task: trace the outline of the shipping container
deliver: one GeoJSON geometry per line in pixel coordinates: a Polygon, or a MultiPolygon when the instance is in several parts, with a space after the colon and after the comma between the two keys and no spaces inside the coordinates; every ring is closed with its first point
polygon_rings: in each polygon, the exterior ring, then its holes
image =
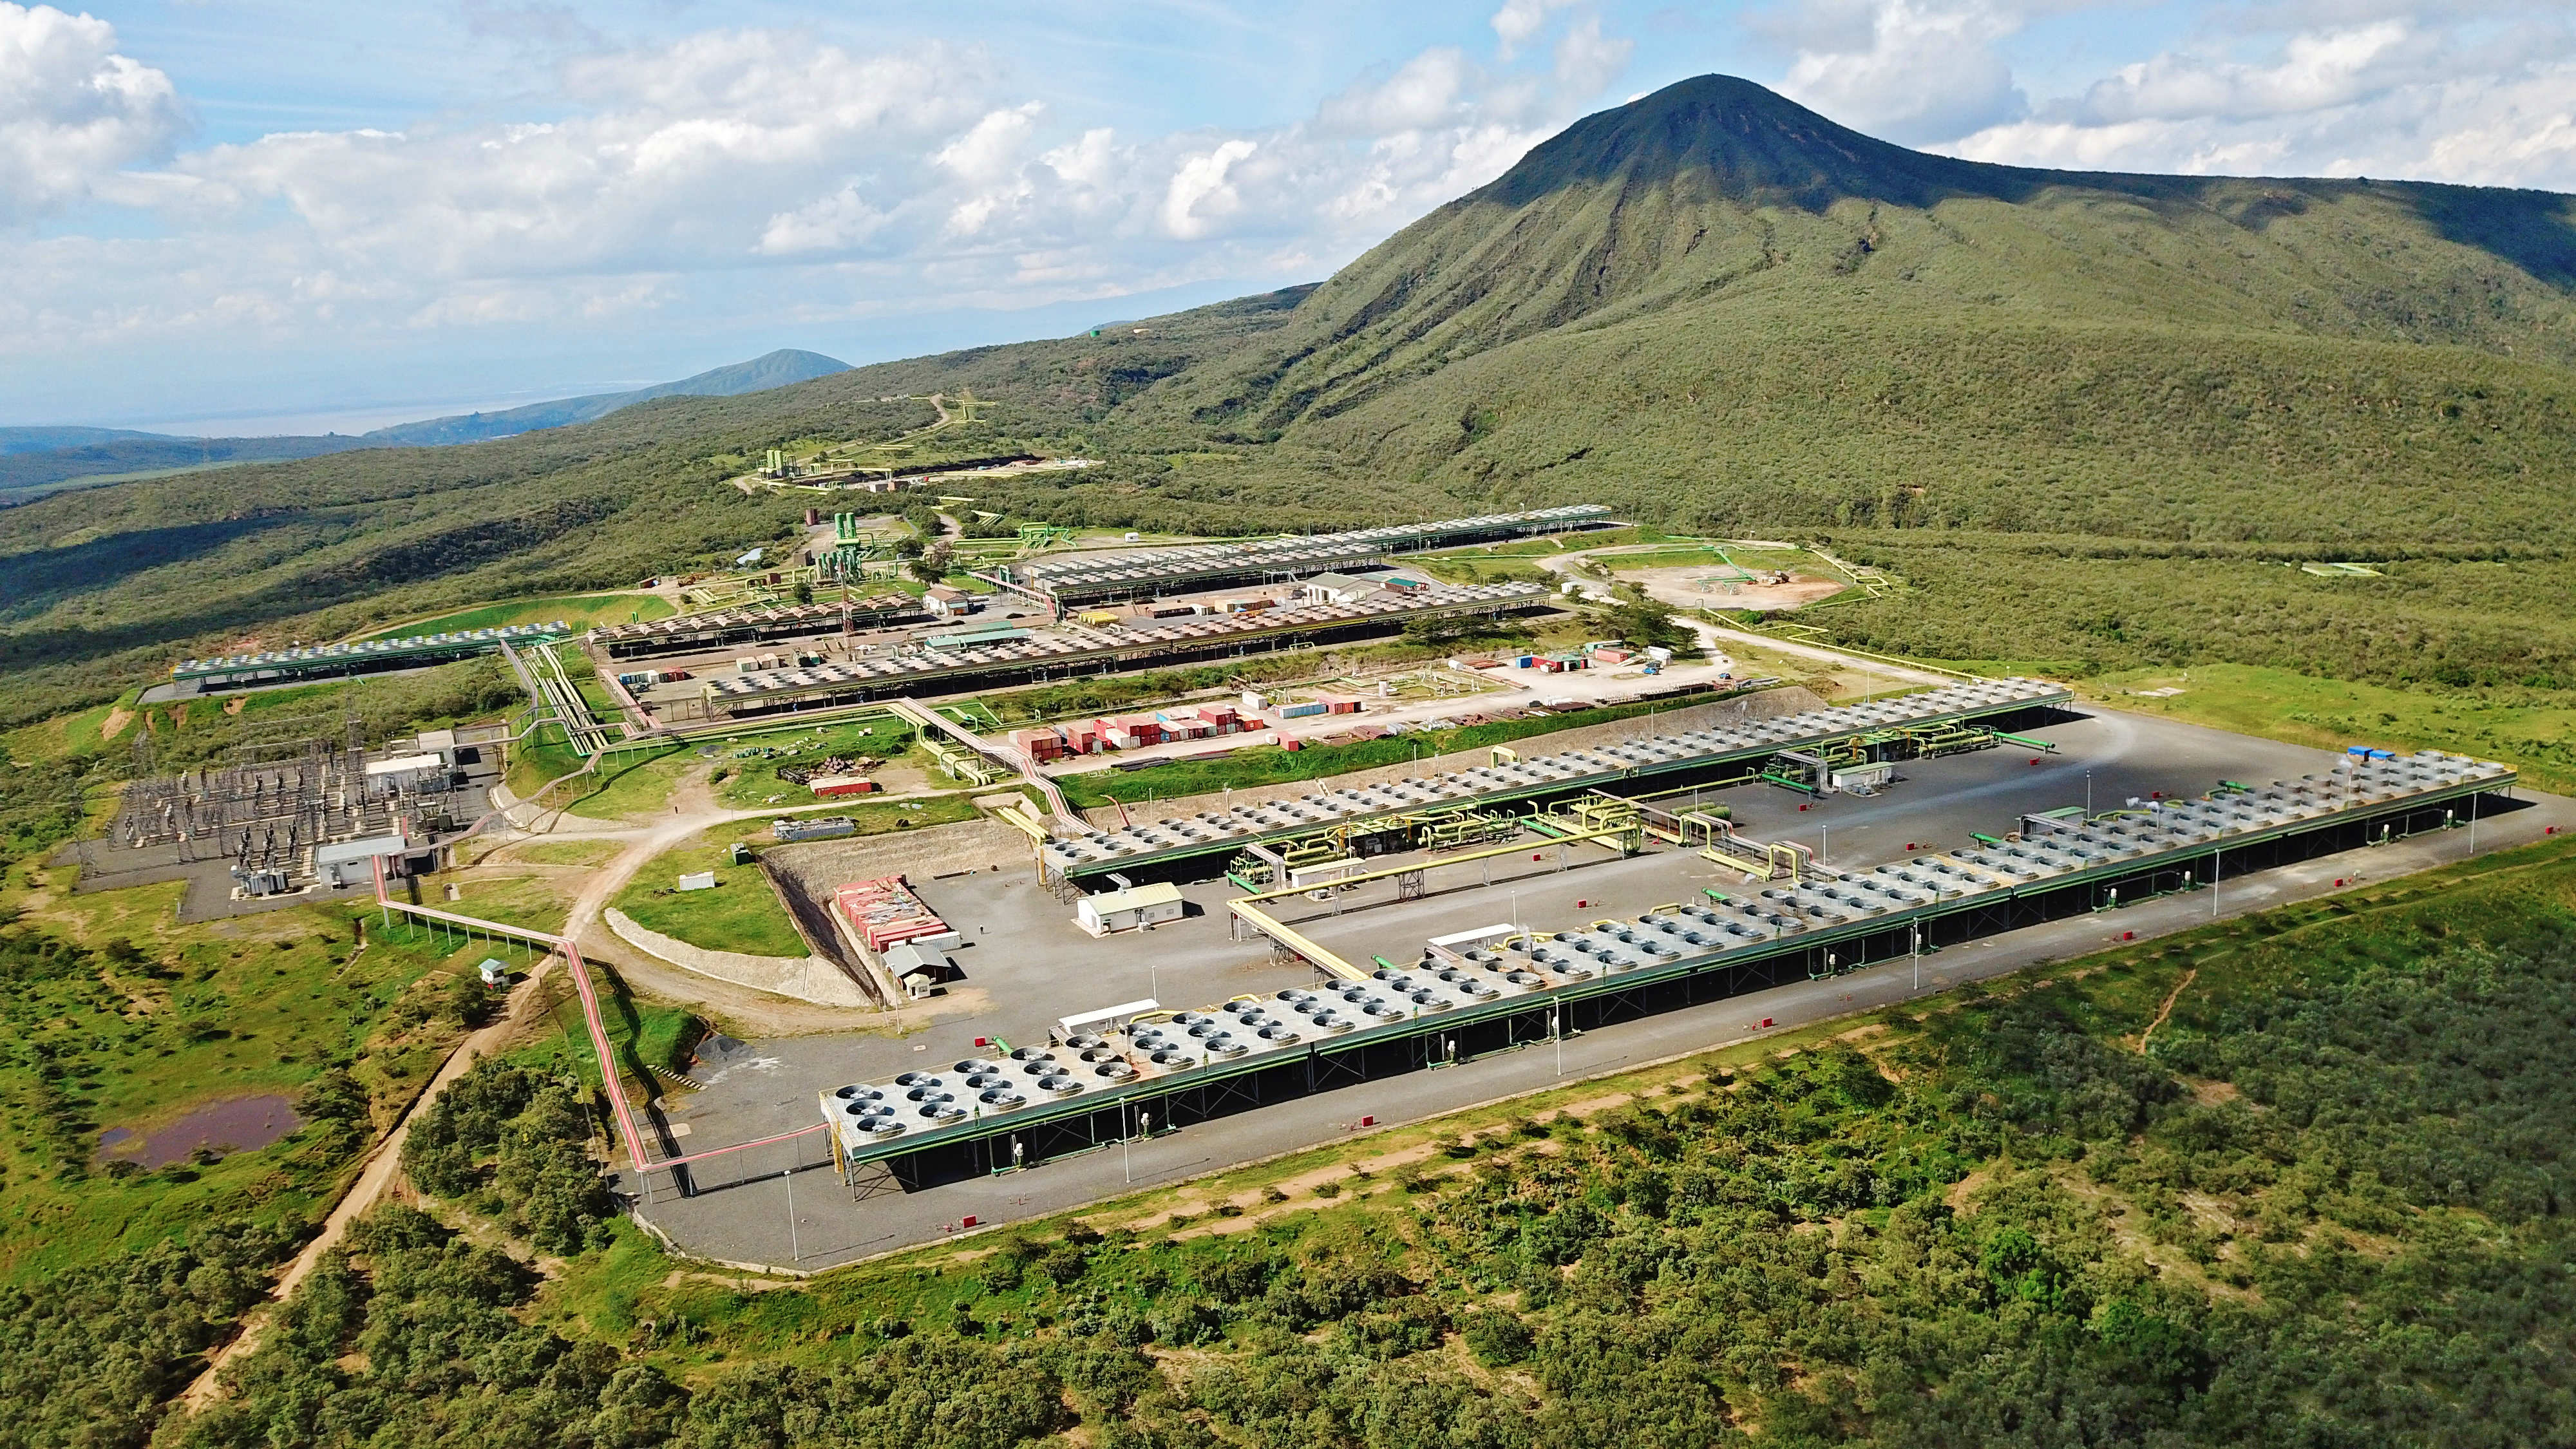
{"type": "Polygon", "coordinates": [[[825,776],[812,779],[809,783],[809,789],[816,798],[835,798],[876,792],[877,786],[872,780],[854,776],[825,776]]]}

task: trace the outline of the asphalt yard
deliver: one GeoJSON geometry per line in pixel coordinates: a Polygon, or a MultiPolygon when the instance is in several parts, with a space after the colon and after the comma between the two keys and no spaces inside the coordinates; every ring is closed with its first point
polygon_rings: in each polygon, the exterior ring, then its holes
{"type": "MultiPolygon", "coordinates": [[[[1224,902],[1241,892],[1222,880],[1183,887],[1192,914],[1152,930],[1092,939],[1073,924],[1073,911],[1023,874],[990,872],[915,883],[928,903],[965,936],[947,1013],[911,1036],[823,1036],[767,1041],[671,1109],[689,1151],[796,1129],[814,1121],[816,1091],[973,1055],[977,1037],[1041,1044],[1056,1018],[1150,997],[1177,1009],[1311,982],[1311,967],[1275,962],[1267,941],[1234,939],[1224,902]]],[[[1402,1121],[1545,1085],[1556,1077],[1552,1053],[1539,1049],[1358,1085],[1209,1122],[1133,1150],[1090,1154],[997,1179],[852,1200],[831,1172],[819,1137],[706,1165],[696,1198],[677,1199],[666,1176],[645,1213],[687,1248],[721,1259],[815,1266],[922,1242],[962,1222],[1060,1209],[1115,1193],[1130,1179],[1166,1181],[1339,1137],[1361,1114],[1402,1121]],[[796,1186],[800,1231],[790,1242],[779,1172],[803,1167],[796,1186]]],[[[1883,794],[1816,801],[1770,785],[1705,791],[1700,803],[1730,806],[1743,833],[1815,846],[1832,866],[1861,868],[2015,829],[2021,813],[2087,804],[2101,812],[2153,794],[2195,796],[2228,779],[2248,784],[2331,773],[2339,756],[2156,719],[2097,711],[2031,732],[2058,751],[1992,750],[1909,765],[1883,794]]],[[[1561,846],[1525,835],[1520,851],[1484,862],[1426,863],[1423,897],[1399,902],[1389,880],[1322,901],[1292,897],[1278,913],[1348,960],[1413,962],[1429,937],[1497,924],[1560,932],[1603,917],[1628,916],[1742,881],[1688,851],[1660,848],[1630,859],[1589,843],[1561,846]]],[[[2118,936],[2087,916],[1950,948],[1917,978],[1903,962],[1599,1029],[1563,1046],[1570,1074],[1604,1071],[1740,1040],[1765,1016],[1784,1028],[2100,947],[2118,936]]],[[[2455,831],[2368,852],[2349,852],[2247,877],[2221,896],[2229,916],[2329,889],[2336,878],[2383,877],[2467,853],[2465,834],[2455,831]]],[[[2576,807],[2542,796],[2537,806],[2496,817],[2477,844],[2488,850],[2576,823],[2576,807]]],[[[2122,909],[2117,924],[2144,938],[2207,918],[2209,898],[2197,892],[2122,909]]]]}

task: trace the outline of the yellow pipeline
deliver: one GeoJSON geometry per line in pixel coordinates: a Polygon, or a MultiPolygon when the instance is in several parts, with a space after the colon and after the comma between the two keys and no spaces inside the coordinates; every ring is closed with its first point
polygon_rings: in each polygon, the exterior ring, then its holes
{"type": "MultiPolygon", "coordinates": [[[[1371,979],[1370,974],[1258,908],[1263,903],[1304,893],[1300,888],[1289,887],[1230,900],[1229,909],[1284,946],[1332,975],[1354,981],[1371,979]]],[[[1422,870],[1433,864],[1448,866],[1520,852],[1525,843],[1516,842],[1448,857],[1436,862],[1422,862],[1385,868],[1333,881],[1335,887],[1345,887],[1422,870]]],[[[1631,824],[1607,828],[1571,831],[1551,843],[1570,844],[1592,839],[1637,834],[1639,826],[1631,824]]]]}

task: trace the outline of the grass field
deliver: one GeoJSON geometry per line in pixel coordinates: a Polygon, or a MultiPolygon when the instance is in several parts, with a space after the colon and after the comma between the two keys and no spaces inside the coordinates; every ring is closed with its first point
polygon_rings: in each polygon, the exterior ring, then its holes
{"type": "Polygon", "coordinates": [[[737,809],[757,809],[771,804],[809,804],[813,798],[807,788],[780,780],[775,773],[780,766],[811,766],[828,757],[855,758],[866,755],[890,762],[920,763],[927,760],[927,753],[911,749],[917,728],[903,720],[889,715],[758,736],[743,736],[725,740],[715,769],[724,776],[714,784],[717,801],[737,809]]]}
{"type": "MultiPolygon", "coordinates": [[[[686,747],[675,744],[654,749],[622,752],[587,778],[545,797],[548,808],[567,808],[572,814],[595,819],[629,819],[662,811],[669,805],[671,793],[687,770],[701,763],[686,747]]],[[[518,799],[532,799],[548,782],[580,770],[585,761],[559,738],[548,739],[551,728],[529,744],[512,748],[506,783],[518,799]]]]}
{"type": "Polygon", "coordinates": [[[577,631],[605,624],[649,621],[671,616],[676,611],[666,599],[650,594],[596,594],[551,597],[493,603],[376,628],[357,638],[395,638],[524,624],[548,624],[561,621],[577,631]]]}
{"type": "MultiPolygon", "coordinates": [[[[893,799],[858,799],[834,802],[828,810],[798,810],[797,819],[819,815],[851,818],[857,834],[864,835],[961,822],[977,818],[980,813],[973,804],[973,795],[983,791],[958,790],[935,795],[893,799]]],[[[738,832],[765,831],[769,817],[737,821],[732,828],[738,832]]]]}
{"type": "Polygon", "coordinates": [[[556,840],[536,839],[509,845],[502,853],[508,861],[548,865],[596,866],[605,864],[623,851],[620,843],[608,840],[556,840]]]}
{"type": "Polygon", "coordinates": [[[2228,664],[2205,664],[2186,670],[2140,670],[2087,679],[2085,692],[2121,709],[2157,714],[2217,728],[2331,749],[2362,745],[2406,751],[2427,748],[2474,754],[2512,765],[2535,787],[2558,794],[2576,793],[2576,696],[2562,690],[2547,696],[2516,698],[2523,691],[2421,691],[2309,677],[2283,670],[2228,664]],[[2151,697],[2145,691],[2178,688],[2178,694],[2151,697]]]}
{"type": "Polygon", "coordinates": [[[732,865],[726,859],[730,842],[756,840],[749,828],[734,826],[707,833],[650,861],[611,904],[644,927],[705,949],[775,957],[804,957],[808,952],[786,910],[756,864],[732,865]],[[717,883],[714,889],[681,892],[675,887],[679,876],[712,871],[717,883]]]}
{"type": "MultiPolygon", "coordinates": [[[[460,898],[448,908],[483,919],[550,933],[559,932],[567,920],[571,902],[577,890],[572,879],[535,874],[512,874],[504,867],[485,866],[467,871],[446,872],[432,878],[435,883],[454,879],[460,886],[460,898]]],[[[572,842],[576,844],[608,844],[604,842],[572,842]]]]}
{"type": "MultiPolygon", "coordinates": [[[[461,1031],[445,991],[487,952],[475,944],[365,918],[366,948],[357,949],[361,913],[343,905],[311,906],[189,927],[174,922],[178,883],[77,896],[54,895],[68,873],[36,872],[37,888],[13,894],[22,920],[96,953],[79,963],[15,957],[0,1019],[16,1049],[0,1061],[0,1091],[14,1107],[0,1122],[0,1280],[14,1281],[184,1233],[209,1218],[244,1215],[294,1222],[325,1203],[363,1145],[417,1091],[461,1031]],[[317,1120],[270,1147],[142,1172],[91,1165],[100,1132],[113,1127],[144,1134],[209,1103],[268,1094],[292,1099],[334,1068],[355,1082],[354,1120],[317,1120]]],[[[16,953],[29,937],[0,935],[0,952],[16,953]]]]}
{"type": "MultiPolygon", "coordinates": [[[[648,1100],[665,1092],[668,1084],[653,1077],[646,1067],[677,1073],[686,1070],[689,1054],[706,1030],[703,1021],[681,1007],[639,999],[610,965],[591,961],[594,983],[600,994],[602,1024],[629,1090],[648,1100]]],[[[558,978],[547,988],[544,1010],[555,1026],[552,1034],[514,1049],[507,1058],[512,1064],[530,1069],[571,1074],[596,1089],[601,1077],[578,998],[568,983],[558,978]]]]}

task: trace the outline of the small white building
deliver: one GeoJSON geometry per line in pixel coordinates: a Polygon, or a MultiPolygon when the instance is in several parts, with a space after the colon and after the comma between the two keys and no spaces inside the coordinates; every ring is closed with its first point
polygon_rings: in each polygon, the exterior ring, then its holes
{"type": "Polygon", "coordinates": [[[443,788],[447,766],[438,754],[413,753],[370,762],[365,767],[367,790],[371,797],[379,798],[412,790],[443,788]]]}
{"type": "Polygon", "coordinates": [[[1160,881],[1084,897],[1077,902],[1077,923],[1089,934],[1098,937],[1117,932],[1181,919],[1185,912],[1185,902],[1178,885],[1160,881]]]}
{"type": "Polygon", "coordinates": [[[1383,580],[1358,577],[1337,572],[1327,572],[1308,578],[1298,588],[1302,599],[1309,602],[1338,605],[1357,603],[1381,593],[1385,586],[1383,580]]]}
{"type": "Polygon", "coordinates": [[[1829,782],[1832,792],[1870,795],[1887,786],[1892,781],[1895,765],[1889,762],[1879,762],[1837,768],[1830,771],[1829,782]]]}
{"type": "Polygon", "coordinates": [[[409,873],[406,857],[410,846],[404,835],[394,834],[321,845],[316,849],[315,868],[320,883],[327,887],[369,884],[374,878],[373,861],[384,859],[384,874],[389,880],[409,873]]]}

